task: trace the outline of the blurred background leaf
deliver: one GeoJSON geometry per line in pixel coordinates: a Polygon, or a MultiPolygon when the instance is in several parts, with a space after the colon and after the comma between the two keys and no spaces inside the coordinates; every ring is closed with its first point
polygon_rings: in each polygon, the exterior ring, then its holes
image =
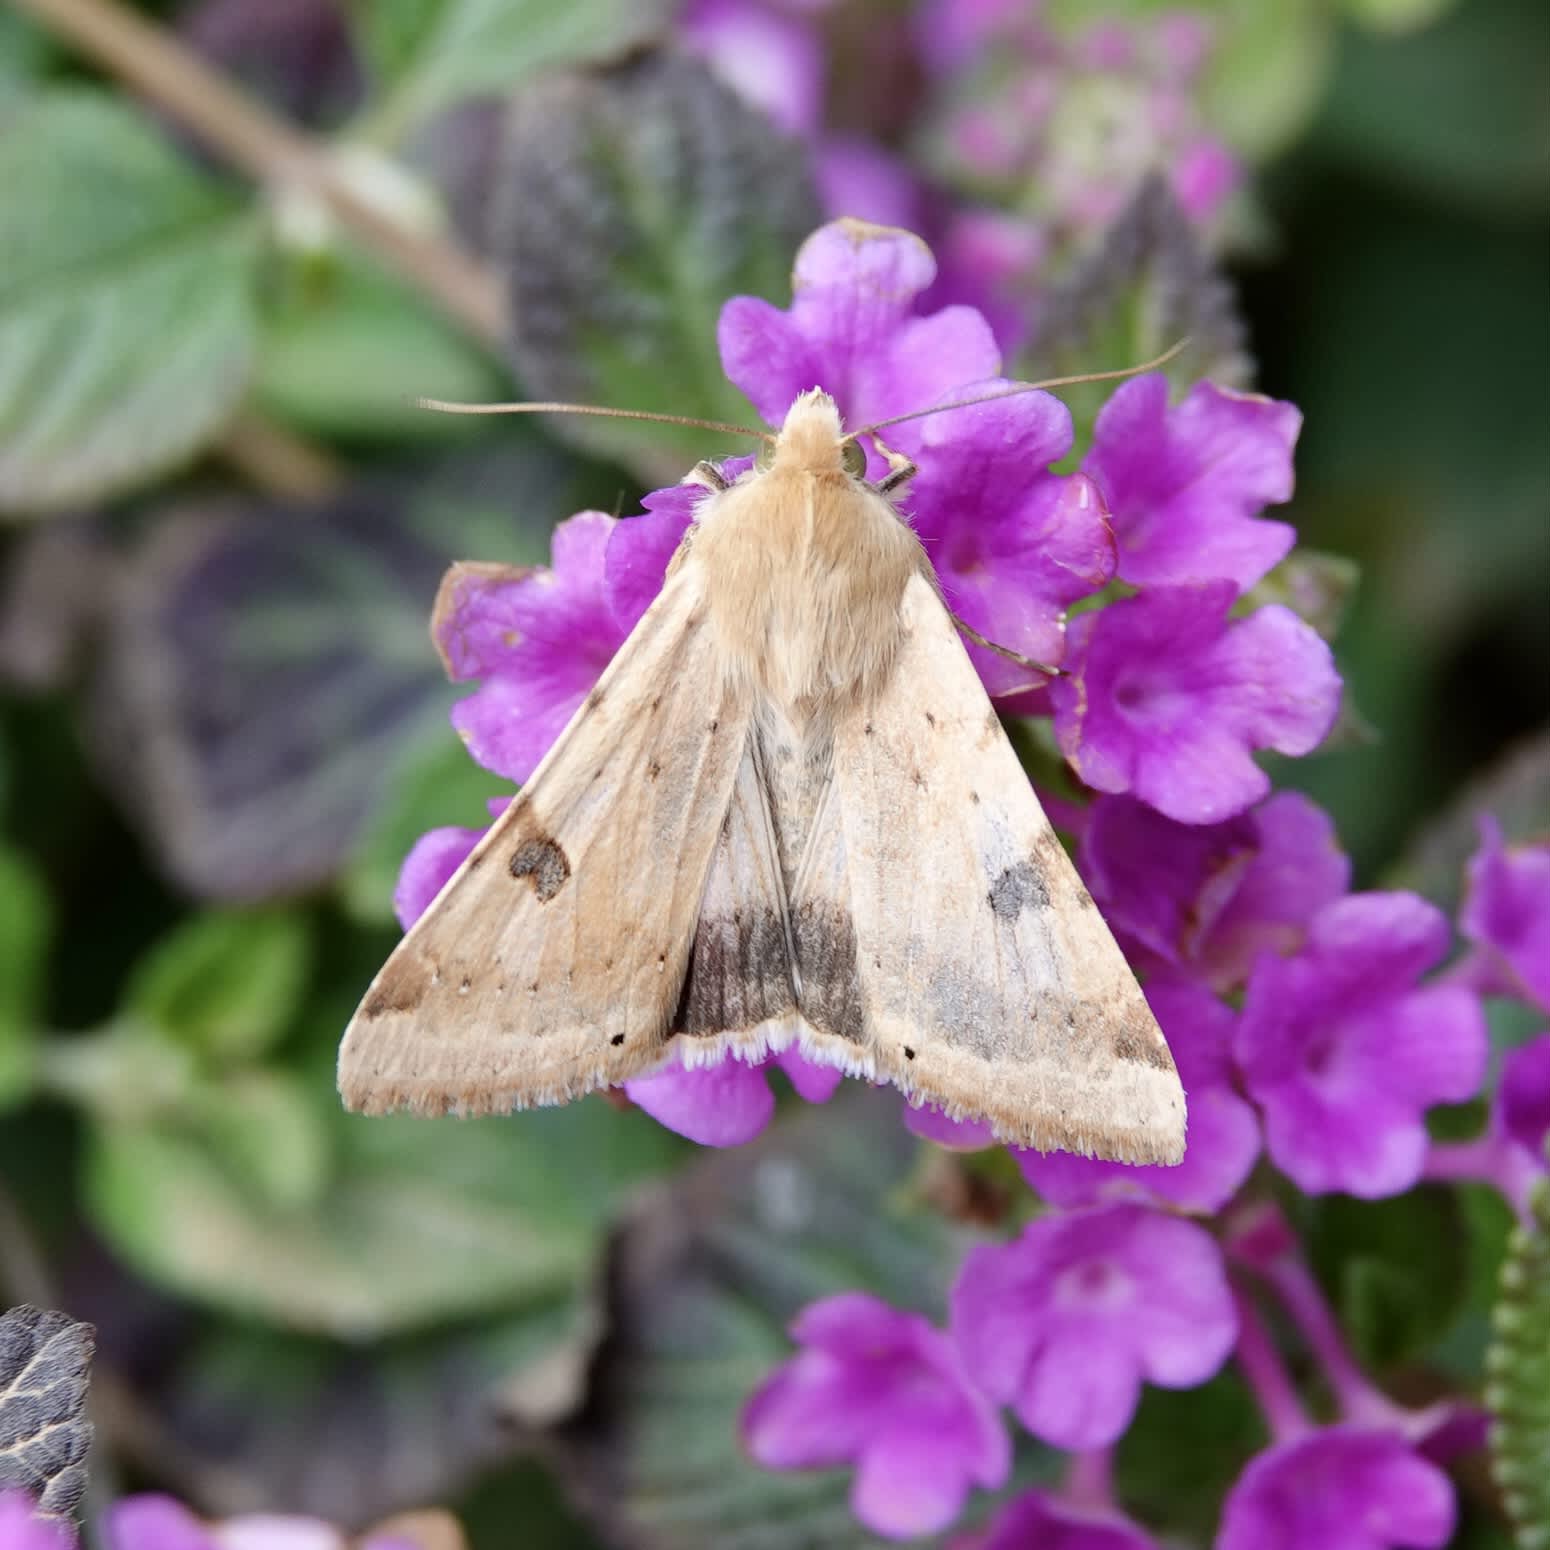
{"type": "MultiPolygon", "coordinates": [[[[508,111],[506,148],[493,209],[493,248],[511,290],[514,368],[533,397],[632,407],[755,425],[757,417],[721,370],[715,327],[722,303],[735,293],[761,295],[783,304],[789,298],[791,257],[819,216],[804,159],[770,124],[693,59],[654,51],[601,71],[547,77],[518,92],[508,111]]],[[[621,458],[648,482],[671,483],[706,452],[706,432],[574,417],[555,419],[555,433],[580,446],[621,458]]]]}
{"type": "MultiPolygon", "coordinates": [[[[971,1237],[910,1206],[909,1183],[921,1146],[900,1124],[897,1094],[847,1084],[829,1106],[794,1112],[749,1147],[707,1155],[629,1218],[610,1250],[607,1338],[600,1354],[588,1411],[559,1437],[560,1459],[580,1503],[612,1542],[652,1550],[856,1550],[879,1543],[849,1514],[847,1471],[769,1472],[755,1465],[740,1451],[740,1409],[755,1387],[791,1349],[784,1327],[806,1301],[858,1287],[942,1322],[948,1278],[971,1237]]],[[[1018,1473],[1035,1471],[1037,1450],[1031,1448],[1018,1473]]]]}
{"type": "MultiPolygon", "coordinates": [[[[520,428],[500,445],[428,470],[366,481],[313,510],[225,500],[187,505],[158,523],[125,563],[95,677],[90,732],[101,766],[176,878],[197,895],[228,900],[262,899],[327,882],[349,857],[402,769],[449,741],[446,716],[454,697],[430,645],[427,620],[441,572],[458,553],[530,563],[545,557],[549,526],[576,507],[619,499],[619,479],[588,470],[520,428]]],[[[421,826],[469,818],[454,800],[442,811],[436,791],[422,788],[421,826]]],[[[484,785],[492,797],[504,788],[492,775],[484,785]]]]}
{"type": "Polygon", "coordinates": [[[258,233],[244,202],[183,163],[140,112],[103,94],[76,90],[37,95],[0,124],[0,362],[0,512],[29,513],[115,492],[186,458],[220,428],[244,391],[253,352],[253,289],[258,233]]]}
{"type": "Polygon", "coordinates": [[[357,0],[352,6],[359,44],[377,94],[368,133],[389,142],[444,108],[470,96],[505,92],[522,78],[568,65],[619,54],[657,33],[671,9],[663,0],[571,0],[560,6],[545,0],[357,0]]]}

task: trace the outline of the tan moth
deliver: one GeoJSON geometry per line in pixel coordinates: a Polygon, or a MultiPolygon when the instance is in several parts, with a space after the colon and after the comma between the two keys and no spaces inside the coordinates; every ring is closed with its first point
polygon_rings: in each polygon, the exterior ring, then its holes
{"type": "Polygon", "coordinates": [[[797,398],[778,433],[764,433],[756,466],[730,484],[708,463],[688,477],[709,487],[660,593],[526,785],[390,956],[352,1019],[339,1052],[339,1090],[352,1110],[479,1114],[556,1103],[645,1074],[677,1057],[690,1066],[798,1045],[808,1059],[893,1086],[958,1118],[984,1119],[1002,1142],[1142,1163],[1175,1162],[1183,1155],[1186,1101],[1166,1044],[1134,977],[1048,822],[967,654],[923,548],[890,499],[914,470],[896,454],[888,477],[868,483],[860,430],[846,434],[832,398],[816,389],[797,398]]]}

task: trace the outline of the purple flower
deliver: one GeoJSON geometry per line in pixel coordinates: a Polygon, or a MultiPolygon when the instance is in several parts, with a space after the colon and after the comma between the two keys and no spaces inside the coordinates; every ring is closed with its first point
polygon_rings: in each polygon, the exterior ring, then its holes
{"type": "Polygon", "coordinates": [[[1447,1544],[1453,1532],[1456,1510],[1452,1484],[1437,1466],[1415,1454],[1395,1432],[1336,1425],[1274,1446],[1251,1461],[1227,1496],[1215,1550],[1388,1550],[1392,1546],[1427,1550],[1447,1544]]]}
{"type": "Polygon", "coordinates": [[[965,303],[984,314],[1002,351],[1010,355],[1022,345],[1033,325],[1036,306],[1034,282],[1049,246],[1048,234],[1035,223],[996,208],[971,207],[953,212],[933,243],[940,267],[937,280],[925,298],[925,304],[965,303]]]}
{"type": "Polygon", "coordinates": [[[1541,1169],[1547,1167],[1546,1146],[1550,1136],[1550,1032],[1546,1032],[1508,1053],[1503,1064],[1493,1112],[1493,1124],[1498,1133],[1527,1152],[1541,1169]]]}
{"type": "Polygon", "coordinates": [[[692,52],[700,54],[727,85],[770,117],[777,127],[789,134],[808,134],[818,127],[822,109],[824,67],[822,46],[810,22],[754,0],[693,0],[679,19],[679,34],[692,52]]]}
{"type": "Polygon", "coordinates": [[[1436,908],[1410,893],[1355,894],[1325,907],[1312,921],[1304,949],[1288,959],[1262,954],[1251,978],[1238,1031],[1237,1056],[1246,1087],[1263,1111],[1269,1155],[1305,1192],[1343,1191],[1370,1199],[1402,1192],[1420,1178],[1428,1144],[1423,1114],[1431,1104],[1468,1099],[1483,1080],[1488,1048],[1483,1012],[1475,995],[1458,987],[1415,988],[1419,976],[1442,958],[1448,947],[1448,923],[1436,908]]]}
{"type": "MultiPolygon", "coordinates": [[[[1060,401],[1042,392],[930,416],[918,423],[915,452],[920,468],[903,505],[941,580],[945,596],[955,612],[981,634],[1042,664],[1059,665],[1065,653],[1065,609],[1103,587],[1114,573],[1114,547],[1103,506],[1092,483],[1081,476],[1058,476],[1048,469],[1068,452],[1072,437],[1070,413],[1060,401]]],[[[970,644],[970,655],[991,694],[1005,694],[1043,682],[1003,657],[970,644]]],[[[971,391],[992,391],[1004,383],[978,383],[971,391]]]]}
{"type": "Polygon", "coordinates": [[[1307,754],[1326,737],[1338,710],[1341,683],[1328,645],[1289,609],[1273,604],[1235,621],[1227,617],[1237,589],[1229,580],[1196,586],[1158,588],[1079,616],[1070,624],[1067,663],[1072,675],[1050,685],[1057,739],[1069,762],[1088,785],[1109,793],[1130,792],[1180,823],[1222,822],[1267,795],[1270,783],[1251,755],[1264,747],[1288,754],[1307,754]]]}
{"type": "Polygon", "coordinates": [[[1228,391],[1205,381],[1195,385],[1177,406],[1168,407],[1168,379],[1159,372],[1121,384],[1098,415],[1091,449],[1081,466],[1102,489],[1119,546],[1119,576],[1135,586],[1159,586],[1228,579],[1245,592],[1288,553],[1297,535],[1288,524],[1257,519],[1263,507],[1289,500],[1293,483],[1292,454],[1302,419],[1295,406],[1257,395],[1228,391]]]}
{"type": "Polygon", "coordinates": [[[807,1062],[794,1046],[766,1060],[749,1063],[732,1054],[711,1065],[692,1067],[675,1064],[655,1074],[625,1082],[624,1090],[632,1101],[662,1125],[702,1145],[718,1147],[742,1145],[760,1134],[773,1116],[775,1101],[765,1069],[773,1065],[783,1070],[800,1096],[810,1103],[827,1102],[843,1077],[841,1071],[807,1062]]]}
{"type": "MultiPolygon", "coordinates": [[[[74,1550],[76,1537],[68,1525],[60,1521],[38,1517],[32,1497],[21,1489],[0,1490],[0,1550],[74,1550]]],[[[169,1544],[165,1550],[178,1550],[169,1544]]]]}
{"type": "MultiPolygon", "coordinates": [[[[124,1498],[109,1511],[107,1526],[107,1550],[345,1550],[345,1536],[336,1528],[320,1520],[298,1516],[255,1514],[230,1518],[218,1523],[206,1523],[169,1495],[145,1494],[124,1498]]],[[[397,1534],[368,1534],[360,1543],[360,1550],[419,1550],[414,1541],[397,1534]]]]}
{"type": "Polygon", "coordinates": [[[1280,792],[1244,814],[1215,825],[1179,824],[1130,796],[1099,796],[1090,806],[1080,852],[1082,877],[1134,963],[1183,967],[1221,991],[1245,981],[1259,951],[1268,948],[1283,953],[1296,950],[1314,913],[1346,892],[1351,871],[1328,814],[1298,792],[1280,792]]]}
{"type": "Polygon", "coordinates": [[[614,613],[605,581],[604,557],[616,520],[600,512],[583,512],[560,523],[552,538],[552,567],[522,571],[503,566],[461,565],[450,571],[438,600],[432,632],[453,680],[481,679],[480,687],[453,709],[453,723],[478,763],[514,781],[525,781],[562,730],[628,633],[614,613]]]}
{"type": "Polygon", "coordinates": [[[1010,1502],[997,1516],[984,1538],[974,1541],[974,1550],[1155,1550],[1155,1542],[1148,1534],[1116,1513],[1084,1508],[1041,1491],[1029,1491],[1010,1502]]]}
{"type": "Polygon", "coordinates": [[[1010,1466],[1010,1443],[992,1407],[967,1379],[953,1342],[922,1316],[899,1312],[870,1294],[845,1293],[809,1305],[789,1331],[804,1349],[777,1369],[751,1398],[743,1414],[743,1439],[753,1457],[766,1467],[780,1469],[855,1465],[851,1504],[858,1519],[874,1532],[897,1539],[937,1532],[954,1521],[972,1484],[993,1489],[1004,1482],[1010,1466]]]}
{"type": "Polygon", "coordinates": [[[402,928],[406,932],[429,906],[486,831],[456,826],[446,826],[426,832],[414,844],[402,864],[393,897],[394,912],[402,928]]]}
{"type": "Polygon", "coordinates": [[[1129,1196],[1167,1201],[1190,1210],[1214,1212],[1226,1205],[1250,1173],[1261,1149],[1259,1126],[1254,1110],[1234,1090],[1230,1051],[1236,1022],[1233,1012],[1201,987],[1184,979],[1155,977],[1146,985],[1146,996],[1166,1036],[1188,1096],[1188,1136],[1184,1161],[1176,1167],[1123,1165],[1060,1153],[1014,1152],[1027,1182],[1053,1205],[1069,1207],[1129,1196]]]}
{"type": "Polygon", "coordinates": [[[1020,1420],[1035,1435],[1059,1448],[1088,1449],[1106,1446],[1124,1433],[1135,1411],[1143,1379],[1173,1389],[1201,1384],[1221,1366],[1236,1340],[1236,1315],[1218,1247],[1208,1232],[1189,1222],[1130,1203],[1078,1213],[1040,1218],[1013,1243],[978,1247],[965,1258],[952,1293],[952,1327],[970,1375],[993,1399],[1012,1404],[1020,1420]]]}
{"type": "Polygon", "coordinates": [[[1492,816],[1483,814],[1479,821],[1481,845],[1467,867],[1468,894],[1460,918],[1462,930],[1472,940],[1495,951],[1507,969],[1507,982],[1550,1011],[1550,845],[1538,844],[1507,850],[1499,822],[1492,816]]]}
{"type": "Polygon", "coordinates": [[[970,307],[947,307],[928,316],[915,315],[915,299],[932,283],[937,265],[927,245],[911,234],[842,219],[823,226],[805,241],[796,258],[793,305],[786,312],[754,297],[733,297],[722,309],[718,331],[723,368],[769,423],[779,425],[798,394],[817,385],[833,394],[849,424],[856,425],[934,404],[953,389],[996,376],[1000,366],[999,352],[987,322],[970,307]]]}
{"type": "Polygon", "coordinates": [[[857,220],[914,231],[922,226],[923,196],[917,177],[907,161],[870,140],[852,136],[827,136],[820,140],[813,154],[813,169],[822,208],[833,218],[851,217],[857,220]]]}
{"type": "Polygon", "coordinates": [[[935,1105],[927,1104],[916,1106],[905,1103],[904,1110],[904,1124],[916,1136],[951,1150],[968,1151],[984,1150],[997,1144],[989,1124],[983,1121],[951,1119],[935,1105]]]}

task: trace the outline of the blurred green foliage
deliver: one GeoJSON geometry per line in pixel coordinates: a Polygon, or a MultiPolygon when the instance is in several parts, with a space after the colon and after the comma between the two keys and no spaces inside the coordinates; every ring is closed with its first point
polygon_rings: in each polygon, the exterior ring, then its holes
{"type": "MultiPolygon", "coordinates": [[[[352,1004],[392,941],[391,886],[408,843],[434,824],[477,825],[502,789],[457,746],[424,621],[450,558],[541,562],[553,523],[584,505],[618,510],[700,454],[699,435],[433,418],[409,400],[558,393],[743,420],[749,414],[716,369],[713,322],[726,295],[749,290],[782,304],[793,246],[818,216],[805,151],[685,60],[624,54],[667,24],[672,6],[611,0],[365,0],[349,9],[361,83],[329,153],[350,192],[432,243],[456,238],[496,273],[511,327],[499,337],[438,302],[311,195],[258,189],[31,22],[0,7],[0,507],[13,519],[0,582],[0,1177],[64,1305],[94,1320],[125,1411],[111,1444],[135,1471],[217,1510],[267,1503],[362,1522],[405,1501],[458,1499],[477,1550],[600,1544],[566,1502],[579,1497],[617,1544],[859,1546],[838,1476],[762,1476],[736,1455],[737,1404],[782,1346],[781,1322],[806,1296],[861,1283],[929,1307],[960,1231],[899,1204],[918,1181],[886,1099],[778,1126],[750,1155],[699,1157],[647,1120],[594,1101],[509,1122],[364,1121],[337,1111],[332,1051],[352,1004]],[[256,452],[237,435],[239,409],[276,434],[256,452]]],[[[1296,559],[1263,585],[1334,633],[1356,711],[1338,748],[1275,772],[1331,808],[1365,885],[1400,876],[1451,902],[1478,782],[1550,720],[1549,124],[1540,0],[1218,0],[1222,44],[1205,93],[1212,122],[1261,170],[1234,213],[1230,269],[1246,330],[1198,249],[1152,241],[1148,266],[1114,274],[1090,329],[1039,342],[1055,365],[1117,365],[1192,330],[1201,368],[1240,375],[1302,407],[1296,559]],[[1177,316],[1150,306],[1192,264],[1177,316]]],[[[1494,1198],[1432,1189],[1382,1204],[1322,1201],[1298,1221],[1359,1353],[1382,1375],[1478,1374],[1511,1225],[1494,1198]]],[[[1135,1507],[1178,1534],[1207,1535],[1223,1484],[1258,1440],[1244,1390],[1228,1376],[1188,1396],[1150,1392],[1120,1462],[1135,1507]]],[[[1544,752],[1513,787],[1511,830],[1546,829],[1544,752]]],[[[834,57],[895,12],[884,0],[838,0],[834,57]]],[[[1544,1253],[1524,1237],[1511,1248],[1527,1325],[1544,1253]]],[[[1502,1544],[1492,1510],[1475,1502],[1467,1543],[1502,1544]]]]}

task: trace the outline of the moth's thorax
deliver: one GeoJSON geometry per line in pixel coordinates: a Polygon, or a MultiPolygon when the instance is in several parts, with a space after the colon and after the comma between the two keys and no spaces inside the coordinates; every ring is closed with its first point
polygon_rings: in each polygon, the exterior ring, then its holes
{"type": "Polygon", "coordinates": [[[701,504],[691,550],[692,562],[705,567],[711,619],[731,675],[799,724],[878,690],[891,670],[900,641],[900,608],[906,583],[926,563],[918,541],[884,496],[844,470],[841,421],[831,398],[816,391],[800,396],[787,416],[766,469],[751,471],[730,488],[701,504]]]}

